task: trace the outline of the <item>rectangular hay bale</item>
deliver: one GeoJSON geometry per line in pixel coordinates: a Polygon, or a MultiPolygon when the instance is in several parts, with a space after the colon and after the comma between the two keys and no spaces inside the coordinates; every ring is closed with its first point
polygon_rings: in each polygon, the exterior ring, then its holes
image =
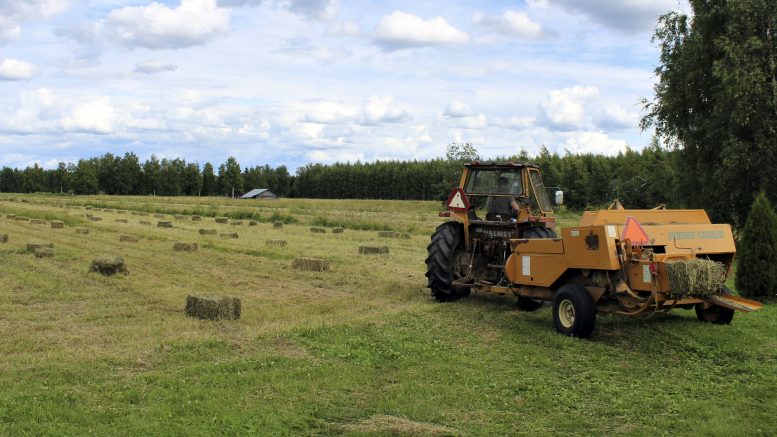
{"type": "Polygon", "coordinates": [[[138,224],[145,225],[149,225],[150,227],[151,223],[150,221],[142,220],[138,222],[140,223],[138,224]]]}
{"type": "Polygon", "coordinates": [[[185,312],[188,316],[206,320],[236,320],[240,318],[241,312],[241,302],[239,298],[229,297],[203,296],[192,295],[188,295],[186,302],[185,312]]]}
{"type": "Polygon", "coordinates": [[[241,220],[234,220],[229,224],[237,226],[239,225],[243,225],[243,221],[241,220]]]}
{"type": "Polygon", "coordinates": [[[127,274],[129,273],[122,256],[114,255],[101,255],[93,260],[90,266],[89,272],[96,272],[106,276],[113,275],[117,273],[122,273],[127,274]]]}
{"type": "Polygon", "coordinates": [[[101,221],[102,219],[102,217],[96,216],[92,216],[88,218],[92,221],[101,221]]]}
{"type": "Polygon", "coordinates": [[[116,221],[114,222],[121,223],[128,223],[128,220],[124,218],[118,218],[114,220],[116,221]]]}
{"type": "Polygon", "coordinates": [[[335,227],[332,229],[332,233],[342,233],[344,232],[344,228],[340,227],[335,227]]]}
{"type": "Polygon", "coordinates": [[[237,233],[221,233],[220,236],[221,238],[228,239],[235,239],[239,238],[237,233]]]}
{"type": "Polygon", "coordinates": [[[310,232],[315,233],[326,233],[326,229],[325,228],[317,227],[311,227],[310,230],[310,232]]]}
{"type": "Polygon", "coordinates": [[[34,256],[37,258],[49,258],[54,256],[54,249],[50,247],[37,247],[33,252],[34,256]]]}
{"type": "Polygon", "coordinates": [[[281,222],[274,222],[273,224],[273,228],[275,229],[279,229],[283,228],[283,223],[281,222]]]}
{"type": "Polygon", "coordinates": [[[0,243],[7,243],[9,239],[8,234],[0,234],[0,243]]]}
{"type": "Polygon", "coordinates": [[[359,246],[359,253],[367,255],[372,254],[389,254],[389,246],[359,246]]]}
{"type": "Polygon", "coordinates": [[[328,271],[330,263],[328,260],[306,257],[298,257],[293,260],[292,264],[292,268],[296,270],[311,271],[319,272],[328,271]]]}
{"type": "Polygon", "coordinates": [[[80,234],[85,235],[90,233],[90,230],[87,228],[77,228],[76,230],[76,234],[80,234]]]}
{"type": "Polygon", "coordinates": [[[230,220],[226,217],[215,217],[215,222],[217,223],[224,224],[228,223],[228,220],[230,220]]]}
{"type": "Polygon", "coordinates": [[[215,229],[199,229],[199,234],[204,235],[215,235],[217,234],[217,230],[215,229]]]}
{"type": "Polygon", "coordinates": [[[266,241],[266,245],[271,246],[277,246],[284,247],[288,244],[286,240],[278,239],[274,239],[272,240],[268,240],[266,241]]]}
{"type": "Polygon", "coordinates": [[[258,224],[258,222],[254,220],[252,220],[248,222],[248,226],[257,226],[258,224]]]}
{"type": "Polygon", "coordinates": [[[50,243],[34,242],[28,242],[26,246],[27,251],[29,252],[33,252],[37,249],[45,247],[48,248],[54,248],[54,244],[49,242],[50,243]]]}
{"type": "Polygon", "coordinates": [[[30,218],[29,217],[21,216],[16,216],[15,219],[17,221],[24,221],[29,222],[30,220],[30,218]]]}
{"type": "Polygon", "coordinates": [[[377,236],[384,238],[400,238],[400,233],[393,231],[379,231],[377,236]]]}
{"type": "Polygon", "coordinates": [[[16,216],[16,214],[6,214],[6,218],[9,219],[14,219],[16,216]]]}
{"type": "Polygon", "coordinates": [[[172,228],[173,226],[172,221],[158,221],[157,225],[158,227],[167,228],[172,228]]]}
{"type": "Polygon", "coordinates": [[[30,222],[32,224],[46,224],[46,220],[42,219],[31,219],[30,222]]]}
{"type": "Polygon", "coordinates": [[[138,238],[134,236],[124,235],[120,235],[119,238],[119,242],[123,242],[136,243],[138,242],[138,238]]]}
{"type": "Polygon", "coordinates": [[[54,220],[50,222],[50,225],[52,229],[60,229],[64,228],[64,223],[65,222],[61,221],[54,220]]]}
{"type": "Polygon", "coordinates": [[[173,248],[174,251],[179,251],[194,252],[198,250],[198,244],[196,243],[189,243],[175,242],[173,248]]]}
{"type": "Polygon", "coordinates": [[[724,265],[718,262],[704,259],[691,259],[687,260],[665,262],[665,267],[669,284],[669,295],[673,298],[678,298],[688,296],[705,296],[717,294],[725,282],[726,270],[724,265]]]}
{"type": "Polygon", "coordinates": [[[202,217],[198,215],[192,215],[191,218],[192,221],[201,221],[202,219],[202,217]]]}
{"type": "Polygon", "coordinates": [[[181,220],[187,220],[188,218],[187,216],[183,215],[174,215],[174,219],[181,220]]]}

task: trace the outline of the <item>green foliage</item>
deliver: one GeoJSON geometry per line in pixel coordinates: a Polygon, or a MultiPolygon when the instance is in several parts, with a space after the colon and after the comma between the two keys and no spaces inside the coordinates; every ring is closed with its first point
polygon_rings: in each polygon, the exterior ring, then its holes
{"type": "Polygon", "coordinates": [[[749,297],[770,297],[777,296],[777,215],[765,195],[762,191],[754,201],[742,233],[738,251],[738,268],[736,280],[736,289],[743,295],[749,297]]]}
{"type": "Polygon", "coordinates": [[[691,0],[692,18],[675,12],[661,17],[654,38],[661,50],[660,65],[655,69],[659,80],[655,87],[655,102],[645,102],[646,114],[642,121],[642,128],[655,127],[658,135],[668,144],[680,149],[678,178],[681,197],[690,207],[705,207],[716,221],[731,221],[737,228],[742,226],[753,194],[763,189],[771,200],[777,199],[777,189],[773,182],[777,177],[777,86],[777,12],[773,2],[764,0],[711,1],[691,0]]]}

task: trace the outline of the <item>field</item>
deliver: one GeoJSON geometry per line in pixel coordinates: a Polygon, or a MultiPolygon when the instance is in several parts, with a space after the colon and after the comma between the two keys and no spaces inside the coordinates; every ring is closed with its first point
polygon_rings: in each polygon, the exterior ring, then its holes
{"type": "MultiPolygon", "coordinates": [[[[438,219],[439,203],[402,201],[285,200],[251,203],[219,199],[132,197],[0,196],[0,235],[8,233],[9,241],[0,245],[0,435],[210,435],[214,434],[499,435],[775,435],[777,428],[777,310],[773,304],[756,313],[737,314],[731,326],[702,325],[690,310],[637,319],[600,317],[591,340],[570,339],[554,332],[549,307],[530,313],[519,311],[512,299],[476,295],[454,303],[436,304],[429,296],[424,275],[426,246],[438,219]],[[242,317],[236,321],[204,321],[185,316],[184,305],[188,294],[230,295],[242,299],[242,317]],[[123,256],[130,274],[105,277],[88,271],[91,260],[103,253],[123,256]],[[308,272],[291,269],[292,260],[300,256],[328,259],[331,271],[308,272]],[[26,252],[27,242],[53,242],[55,256],[38,258],[26,252]],[[387,255],[359,255],[362,245],[390,247],[387,255]],[[175,242],[199,243],[197,252],[172,251],[175,242]],[[6,218],[9,213],[47,221],[43,225],[6,218]],[[380,238],[377,231],[407,232],[409,238],[380,238]],[[217,224],[213,218],[222,216],[243,224],[217,224]],[[286,247],[266,245],[270,239],[285,239],[286,247]],[[64,229],[51,229],[50,220],[64,221],[64,229]],[[200,228],[217,229],[217,235],[199,235],[200,228]],[[120,234],[136,237],[138,242],[119,242],[120,234]],[[173,221],[173,228],[156,227],[159,220],[173,221]],[[325,227],[326,234],[310,233],[310,226],[325,227]],[[234,232],[239,238],[223,238],[218,234],[234,232]],[[75,228],[89,228],[89,234],[76,234],[75,228]],[[192,213],[203,216],[201,222],[191,220],[192,213]],[[103,218],[93,222],[86,214],[103,218]],[[279,230],[271,223],[285,222],[279,230]]],[[[575,215],[564,215],[562,226],[577,222],[575,215]]]]}

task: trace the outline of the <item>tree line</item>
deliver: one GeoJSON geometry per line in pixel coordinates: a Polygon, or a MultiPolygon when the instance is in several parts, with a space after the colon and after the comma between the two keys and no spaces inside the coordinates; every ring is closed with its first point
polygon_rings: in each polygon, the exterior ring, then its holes
{"type": "MultiPolygon", "coordinates": [[[[226,196],[239,195],[254,188],[268,188],[276,194],[286,197],[422,200],[444,200],[458,182],[463,162],[478,158],[472,144],[451,144],[447,157],[423,161],[379,161],[368,163],[309,164],[298,168],[295,175],[290,175],[285,166],[273,168],[268,165],[243,167],[231,156],[216,169],[211,163],[200,164],[182,159],[157,159],[154,155],[142,163],[134,153],[127,153],[122,157],[108,153],[99,157],[80,160],[76,163],[61,163],[54,169],[44,169],[36,164],[22,170],[6,167],[0,169],[0,192],[51,192],[83,194],[150,195],[226,196]]],[[[628,150],[615,156],[567,153],[560,155],[543,147],[536,157],[523,152],[511,157],[497,159],[535,162],[541,166],[546,186],[565,190],[568,207],[576,209],[602,205],[616,198],[633,207],[651,207],[661,203],[674,203],[677,198],[674,153],[655,144],[641,151],[628,150]]]]}

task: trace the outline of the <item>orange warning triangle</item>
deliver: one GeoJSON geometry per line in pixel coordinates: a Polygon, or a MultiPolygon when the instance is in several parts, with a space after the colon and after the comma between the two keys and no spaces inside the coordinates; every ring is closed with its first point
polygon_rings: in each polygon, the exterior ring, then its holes
{"type": "Polygon", "coordinates": [[[621,236],[621,240],[629,239],[632,245],[639,246],[649,242],[648,236],[639,222],[633,216],[627,216],[626,222],[621,236]]]}

